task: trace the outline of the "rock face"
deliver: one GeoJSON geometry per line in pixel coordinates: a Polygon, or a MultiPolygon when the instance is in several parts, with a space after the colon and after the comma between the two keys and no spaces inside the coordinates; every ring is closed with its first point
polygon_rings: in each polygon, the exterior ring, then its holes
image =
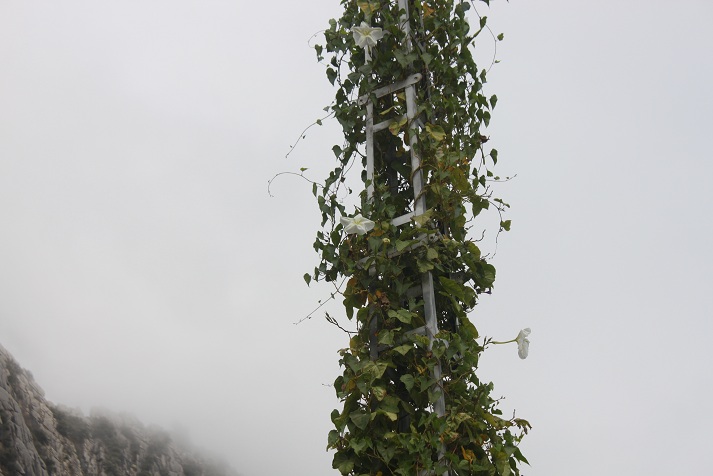
{"type": "Polygon", "coordinates": [[[55,405],[45,400],[44,393],[28,371],[22,369],[8,352],[0,344],[0,476],[237,476],[224,465],[212,463],[188,449],[178,447],[167,433],[156,429],[147,429],[133,417],[94,412],[88,418],[76,411],[55,405]]]}

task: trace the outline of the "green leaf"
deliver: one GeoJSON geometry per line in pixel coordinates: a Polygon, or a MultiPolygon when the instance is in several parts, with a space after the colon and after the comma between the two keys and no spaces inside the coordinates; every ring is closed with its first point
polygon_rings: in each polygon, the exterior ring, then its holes
{"type": "Polygon", "coordinates": [[[360,438],[352,437],[349,441],[349,445],[355,452],[358,455],[366,449],[369,445],[369,439],[365,438],[360,438]]]}
{"type": "Polygon", "coordinates": [[[433,214],[433,209],[428,209],[422,214],[417,216],[411,217],[411,220],[415,222],[419,227],[424,227],[430,220],[433,214]]]}
{"type": "Polygon", "coordinates": [[[309,286],[311,281],[311,277],[309,273],[305,273],[303,277],[307,285],[309,286]]]}
{"type": "Polygon", "coordinates": [[[497,38],[499,41],[503,41],[504,37],[504,35],[505,34],[501,33],[497,36],[497,38]]]}
{"type": "Polygon", "coordinates": [[[473,259],[477,261],[481,259],[481,252],[477,245],[471,241],[470,241],[466,243],[466,247],[469,254],[472,255],[473,259]]]}
{"type": "Polygon", "coordinates": [[[400,118],[402,119],[392,121],[389,126],[389,130],[394,136],[398,135],[401,129],[407,122],[407,117],[400,118]]]}
{"type": "Polygon", "coordinates": [[[489,208],[490,202],[485,198],[479,197],[473,200],[472,205],[472,212],[474,217],[478,216],[482,210],[485,210],[489,208]]]}
{"type": "Polygon", "coordinates": [[[504,220],[506,221],[501,221],[500,225],[502,229],[503,229],[506,231],[510,231],[511,225],[511,220],[504,220]]]}
{"type": "Polygon", "coordinates": [[[397,310],[399,311],[389,310],[388,312],[388,316],[396,319],[406,324],[410,324],[412,319],[412,313],[404,309],[397,310]]]}
{"type": "Polygon", "coordinates": [[[454,296],[465,302],[465,295],[463,285],[451,279],[447,278],[443,276],[439,276],[439,282],[443,287],[445,291],[454,296]]]}
{"type": "Polygon", "coordinates": [[[386,389],[382,387],[376,386],[372,387],[371,391],[375,398],[379,401],[381,401],[386,397],[387,393],[386,389]]]}
{"type": "Polygon", "coordinates": [[[400,380],[404,385],[409,392],[413,387],[415,382],[413,375],[409,374],[405,374],[400,377],[400,380]]]}
{"type": "Polygon", "coordinates": [[[478,332],[476,328],[468,318],[462,318],[460,324],[460,328],[463,333],[468,337],[473,340],[477,339],[479,336],[478,332]]]}
{"type": "Polygon", "coordinates": [[[336,70],[332,68],[327,68],[326,72],[328,79],[333,86],[334,84],[337,76],[337,72],[336,70]]]}
{"type": "Polygon", "coordinates": [[[380,3],[376,1],[358,0],[357,4],[367,18],[371,17],[372,14],[380,8],[380,3]]]}
{"type": "Polygon", "coordinates": [[[395,50],[394,49],[393,54],[396,59],[403,68],[407,67],[409,62],[408,59],[408,55],[404,54],[401,50],[395,50]]]}
{"type": "Polygon", "coordinates": [[[433,263],[424,259],[420,258],[418,258],[416,263],[418,269],[420,273],[426,273],[434,269],[434,267],[433,263]]]}
{"type": "Polygon", "coordinates": [[[377,449],[379,453],[383,457],[384,461],[388,463],[394,456],[396,449],[394,445],[392,444],[377,443],[377,449]]]}
{"type": "Polygon", "coordinates": [[[414,244],[419,242],[419,240],[411,240],[405,241],[399,240],[395,240],[394,243],[394,247],[395,245],[397,252],[401,252],[408,247],[414,244]]]}
{"type": "Polygon", "coordinates": [[[446,135],[444,129],[438,125],[434,125],[430,123],[426,123],[425,128],[429,135],[435,140],[439,142],[443,140],[446,135]]]}
{"type": "Polygon", "coordinates": [[[480,284],[485,288],[491,288],[494,282],[496,274],[495,267],[487,263],[483,263],[482,267],[483,269],[482,279],[480,280],[480,284]]]}
{"type": "Polygon", "coordinates": [[[530,465],[529,461],[523,456],[519,448],[516,447],[513,453],[514,457],[519,461],[526,463],[526,464],[530,465]]]}
{"type": "Polygon", "coordinates": [[[432,248],[428,248],[427,250],[426,257],[427,259],[432,261],[438,259],[439,255],[436,249],[432,248]]]}
{"type": "Polygon", "coordinates": [[[374,380],[381,378],[388,367],[388,364],[383,362],[373,362],[369,361],[363,364],[363,372],[368,375],[374,380]]]}
{"type": "Polygon", "coordinates": [[[389,346],[394,344],[394,335],[393,331],[389,330],[381,330],[378,334],[378,342],[381,344],[385,345],[389,345],[389,346]]]}
{"type": "Polygon", "coordinates": [[[434,388],[429,388],[427,392],[429,402],[434,403],[440,398],[442,394],[440,390],[436,387],[432,387],[434,388]]]}
{"type": "Polygon", "coordinates": [[[338,431],[336,430],[331,430],[328,435],[328,449],[330,448],[334,448],[336,444],[339,440],[340,439],[340,435],[338,431]]]}
{"type": "Polygon", "coordinates": [[[397,352],[402,355],[405,355],[414,348],[411,344],[405,344],[394,348],[393,350],[397,352]]]}
{"type": "Polygon", "coordinates": [[[498,470],[498,474],[501,476],[509,476],[512,474],[511,469],[509,465],[507,460],[499,460],[501,461],[496,461],[496,466],[498,470]]]}
{"type": "MultiPolygon", "coordinates": [[[[348,475],[353,469],[354,465],[354,461],[348,460],[347,460],[338,465],[337,468],[343,476],[344,475],[348,475]]],[[[335,457],[336,459],[336,454],[335,457]]]]}
{"type": "Polygon", "coordinates": [[[370,415],[362,410],[358,410],[349,414],[350,419],[359,429],[364,430],[367,426],[370,420],[370,415]]]}
{"type": "Polygon", "coordinates": [[[377,413],[383,414],[387,416],[391,421],[396,421],[398,418],[398,414],[394,412],[391,412],[382,410],[378,410],[377,413]]]}

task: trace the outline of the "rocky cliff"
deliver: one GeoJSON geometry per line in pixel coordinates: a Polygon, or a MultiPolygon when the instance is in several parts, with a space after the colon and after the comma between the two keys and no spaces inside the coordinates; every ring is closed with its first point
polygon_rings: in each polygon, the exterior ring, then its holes
{"type": "Polygon", "coordinates": [[[194,451],[178,446],[166,432],[156,429],[147,428],[131,417],[98,412],[86,417],[79,412],[55,405],[45,400],[43,390],[37,385],[29,372],[22,369],[8,352],[0,345],[0,476],[236,476],[234,472],[222,465],[209,462],[194,451]]]}

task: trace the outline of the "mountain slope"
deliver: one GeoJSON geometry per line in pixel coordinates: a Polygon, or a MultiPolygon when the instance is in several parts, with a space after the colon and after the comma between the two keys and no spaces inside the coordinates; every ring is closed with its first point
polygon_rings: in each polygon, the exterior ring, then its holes
{"type": "Polygon", "coordinates": [[[95,411],[88,418],[76,411],[55,405],[45,400],[43,391],[37,384],[29,372],[21,368],[10,354],[0,344],[0,476],[235,476],[236,474],[223,465],[212,463],[192,450],[178,446],[165,431],[146,427],[130,416],[95,411]]]}

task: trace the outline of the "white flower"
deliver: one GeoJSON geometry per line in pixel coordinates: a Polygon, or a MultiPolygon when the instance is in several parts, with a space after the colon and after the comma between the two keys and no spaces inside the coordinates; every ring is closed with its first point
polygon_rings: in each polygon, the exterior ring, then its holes
{"type": "Polygon", "coordinates": [[[349,234],[355,233],[359,235],[364,235],[369,231],[374,228],[375,223],[372,221],[363,217],[360,213],[351,218],[347,217],[341,217],[340,222],[343,226],[346,233],[349,234]]]}
{"type": "Polygon", "coordinates": [[[383,38],[384,34],[382,29],[377,27],[372,27],[365,22],[362,22],[360,26],[356,26],[351,28],[356,45],[365,49],[365,56],[367,61],[371,59],[370,50],[379,40],[383,38]]]}
{"type": "Polygon", "coordinates": [[[496,344],[506,344],[516,342],[518,346],[518,354],[521,359],[527,358],[529,351],[529,345],[530,341],[527,338],[531,332],[530,328],[523,328],[519,333],[515,339],[510,340],[502,342],[498,341],[491,341],[491,343],[496,344]]]}
{"type": "Polygon", "coordinates": [[[518,345],[518,354],[521,359],[527,358],[529,350],[529,345],[530,341],[527,338],[531,332],[530,328],[526,328],[521,330],[515,340],[518,345]]]}

